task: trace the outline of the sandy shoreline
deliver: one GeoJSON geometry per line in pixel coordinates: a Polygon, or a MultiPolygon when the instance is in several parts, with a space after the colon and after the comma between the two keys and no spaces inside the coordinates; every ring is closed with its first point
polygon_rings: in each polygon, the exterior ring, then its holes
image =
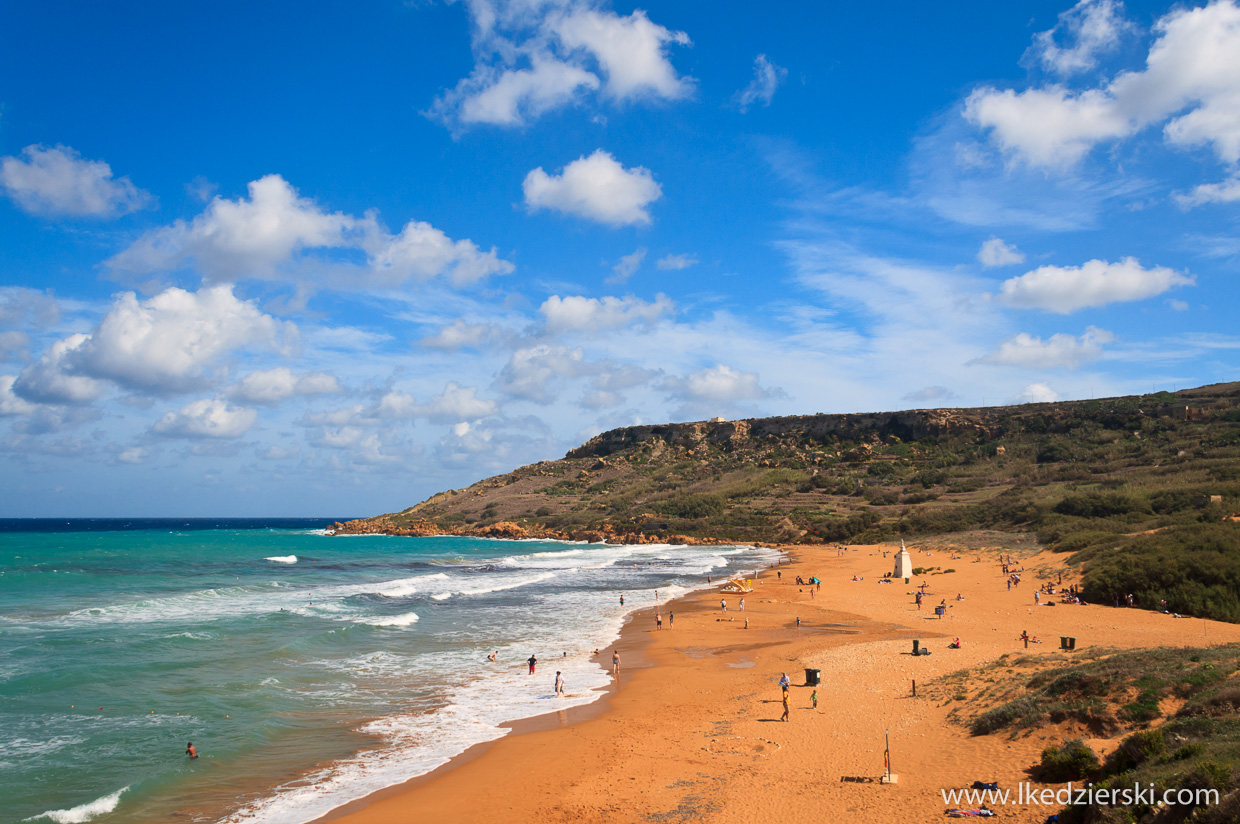
{"type": "MultiPolygon", "coordinates": [[[[914,565],[942,569],[913,581],[931,583],[923,610],[913,604],[913,585],[876,583],[891,566],[892,546],[855,547],[840,555],[835,548],[796,546],[788,563],[764,572],[741,614],[737,596],[726,596],[730,611],[721,615],[717,590],[693,593],[664,606],[664,631],[655,631],[652,608],[635,612],[621,634],[622,673],[617,686],[596,703],[515,723],[511,735],[472,749],[427,775],[338,809],[320,821],[373,824],[470,820],[479,816],[498,821],[665,821],[756,822],[778,817],[799,821],[826,814],[843,814],[859,822],[942,818],[941,790],[993,779],[1008,787],[1030,780],[1026,771],[1047,743],[1062,741],[1061,731],[1046,730],[1015,740],[999,735],[974,738],[947,720],[952,700],[937,696],[911,697],[911,684],[992,661],[1007,653],[1057,656],[1059,635],[1078,637],[1078,647],[1206,646],[1240,640],[1240,626],[1099,606],[1035,606],[1032,598],[1038,574],[1054,574],[1064,556],[1029,556],[1025,585],[1007,591],[996,551],[914,552],[914,565]],[[786,670],[793,681],[790,723],[781,723],[778,678],[786,670]],[[889,733],[897,785],[869,783],[883,772],[883,735],[889,733]],[[804,686],[806,667],[823,670],[817,712],[810,707],[811,688],[804,686]],[[796,575],[822,577],[822,589],[813,593],[792,583],[796,575]],[[1023,629],[1045,641],[1026,650],[1016,639],[1023,629]],[[932,650],[931,656],[909,656],[913,638],[932,650]],[[932,606],[946,601],[946,617],[937,620],[932,606]],[[956,635],[963,640],[962,650],[946,649],[956,635]]],[[[1005,807],[1001,814],[1013,821],[1041,822],[1055,809],[1005,807]]]]}

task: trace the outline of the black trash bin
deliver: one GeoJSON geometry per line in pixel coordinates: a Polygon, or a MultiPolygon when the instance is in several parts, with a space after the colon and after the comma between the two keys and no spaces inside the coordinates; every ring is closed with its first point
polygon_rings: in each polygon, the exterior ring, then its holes
{"type": "Polygon", "coordinates": [[[818,686],[821,682],[821,670],[806,668],[805,671],[805,682],[807,686],[818,686]]]}
{"type": "Polygon", "coordinates": [[[912,654],[915,656],[919,655],[919,650],[920,644],[919,640],[912,640],[912,654]]]}

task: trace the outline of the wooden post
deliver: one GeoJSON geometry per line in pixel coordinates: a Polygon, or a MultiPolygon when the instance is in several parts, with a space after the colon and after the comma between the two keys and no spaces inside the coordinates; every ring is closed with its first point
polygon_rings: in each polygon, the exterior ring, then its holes
{"type": "Polygon", "coordinates": [[[916,683],[915,679],[913,680],[912,681],[912,697],[916,698],[917,696],[916,683]]]}

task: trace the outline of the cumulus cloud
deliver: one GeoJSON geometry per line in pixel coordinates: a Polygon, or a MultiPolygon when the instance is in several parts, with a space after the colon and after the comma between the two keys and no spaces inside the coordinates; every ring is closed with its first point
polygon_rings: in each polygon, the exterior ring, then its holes
{"type": "Polygon", "coordinates": [[[301,288],[317,279],[327,286],[391,288],[410,280],[423,281],[442,276],[458,287],[495,274],[508,274],[514,265],[499,258],[495,250],[484,252],[469,240],[453,240],[426,222],[410,221],[398,234],[390,234],[373,212],[359,218],[339,212],[328,212],[300,194],[279,175],[271,174],[248,184],[249,197],[231,200],[216,196],[199,216],[145,233],[133,244],[106,262],[114,271],[142,275],[165,273],[191,264],[197,267],[208,282],[227,282],[247,278],[295,281],[301,288]],[[359,253],[365,260],[360,264],[346,258],[359,253]]]}
{"type": "Polygon", "coordinates": [[[190,403],[178,411],[168,413],[152,426],[152,431],[162,436],[195,440],[200,439],[218,439],[223,440],[239,438],[253,426],[257,419],[257,412],[253,409],[231,406],[221,399],[202,399],[190,403]]]}
{"type": "Polygon", "coordinates": [[[1175,287],[1194,284],[1193,278],[1166,267],[1143,268],[1135,258],[1130,257],[1114,263],[1094,259],[1078,267],[1045,266],[1003,282],[999,299],[1010,307],[1039,309],[1066,314],[1085,308],[1104,306],[1110,303],[1141,300],[1161,294],[1175,287]]]}
{"type": "Polygon", "coordinates": [[[545,404],[555,400],[555,390],[564,380],[588,375],[593,368],[585,361],[583,349],[544,344],[520,348],[514,351],[494,381],[494,389],[511,397],[545,404]]]}
{"type": "Polygon", "coordinates": [[[1098,359],[1102,353],[1102,345],[1113,341],[1114,337],[1110,332],[1091,326],[1079,338],[1065,333],[1058,333],[1045,340],[1027,333],[1020,333],[1002,343],[993,351],[973,362],[978,363],[1012,366],[1034,369],[1063,368],[1076,368],[1083,364],[1098,359]]]}
{"type": "Polygon", "coordinates": [[[35,413],[36,405],[25,400],[12,390],[17,377],[13,375],[0,375],[0,416],[25,416],[35,413]]]}
{"type": "Polygon", "coordinates": [[[211,369],[220,357],[236,349],[255,344],[276,348],[296,334],[296,327],[262,312],[251,302],[237,299],[230,285],[218,285],[191,292],[177,288],[168,289],[141,303],[133,292],[119,293],[113,306],[73,355],[72,368],[80,374],[110,380],[125,388],[162,394],[198,389],[212,380],[211,369]]]}
{"type": "Polygon", "coordinates": [[[653,302],[648,302],[632,296],[621,298],[608,296],[601,299],[578,296],[561,297],[552,295],[538,308],[545,320],[545,327],[549,332],[580,331],[596,331],[616,329],[639,323],[651,324],[675,312],[675,304],[665,295],[659,294],[653,302]]]}
{"type": "Polygon", "coordinates": [[[271,370],[252,372],[228,390],[228,396],[244,403],[267,405],[277,405],[294,397],[339,394],[342,390],[336,377],[323,372],[315,372],[296,375],[287,367],[279,367],[271,370]]]}
{"type": "Polygon", "coordinates": [[[693,89],[691,82],[679,76],[667,58],[666,46],[670,44],[689,46],[691,41],[685,32],[672,31],[649,20],[645,12],[639,9],[626,17],[607,11],[579,10],[556,20],[551,26],[565,47],[590,53],[606,76],[605,93],[614,99],[621,100],[647,95],[674,101],[689,96],[693,89]]]}
{"type": "Polygon", "coordinates": [[[976,89],[966,100],[965,117],[990,135],[1003,150],[1036,166],[1061,167],[1075,163],[1098,142],[1128,137],[1147,127],[1165,121],[1163,132],[1166,141],[1181,147],[1210,145],[1220,159],[1231,164],[1240,160],[1240,8],[1231,0],[1217,0],[1201,8],[1175,8],[1156,23],[1157,38],[1149,50],[1145,70],[1122,72],[1108,84],[1077,92],[1056,85],[1018,92],[987,87],[976,89]]]}
{"type": "Polygon", "coordinates": [[[461,319],[457,319],[453,323],[443,327],[433,334],[420,339],[418,343],[422,346],[450,351],[455,351],[461,348],[472,348],[481,346],[491,341],[497,333],[497,329],[490,324],[470,324],[461,319]]]}
{"type": "Polygon", "coordinates": [[[741,112],[747,112],[750,106],[760,101],[764,107],[769,105],[778,87],[787,76],[787,69],[770,62],[764,54],[758,54],[754,64],[754,76],[748,85],[733,96],[733,102],[741,112]]]}
{"type": "Polygon", "coordinates": [[[417,406],[415,411],[418,416],[424,417],[434,423],[454,423],[480,419],[496,415],[500,411],[495,401],[478,398],[476,387],[463,387],[453,382],[448,382],[441,394],[433,396],[427,403],[417,406]]]}
{"type": "Polygon", "coordinates": [[[144,208],[153,202],[152,196],[136,187],[127,177],[115,178],[109,164],[103,161],[86,160],[77,151],[65,146],[51,147],[33,145],[25,147],[20,157],[8,156],[0,159],[0,184],[21,209],[33,214],[43,215],[104,218],[117,216],[144,208]]]}
{"type": "Polygon", "coordinates": [[[650,171],[644,167],[624,168],[611,154],[599,149],[588,157],[583,156],[567,165],[558,175],[549,175],[540,167],[529,172],[523,183],[525,203],[533,211],[549,209],[589,219],[612,226],[647,225],[652,221],[647,206],[661,197],[662,190],[650,171]]]}
{"type": "Polygon", "coordinates": [[[1025,255],[1014,246],[1006,243],[1001,238],[993,237],[983,242],[977,254],[977,259],[985,267],[998,267],[1017,264],[1025,261],[1025,255]]]}
{"type": "Polygon", "coordinates": [[[613,275],[606,279],[606,283],[624,283],[639,269],[647,254],[648,250],[643,246],[630,254],[621,257],[617,264],[612,267],[613,275]]]}
{"type": "Polygon", "coordinates": [[[668,58],[669,47],[691,45],[688,35],[653,23],[642,9],[625,16],[575,0],[560,0],[508,3],[475,0],[466,4],[474,26],[474,50],[477,61],[472,72],[434,102],[427,115],[455,129],[481,124],[508,127],[521,126],[552,110],[572,104],[596,92],[614,103],[641,99],[678,100],[692,95],[693,81],[678,74],[668,58]]]}
{"type": "Polygon", "coordinates": [[[1099,56],[1115,49],[1124,34],[1133,30],[1135,26],[1123,16],[1123,4],[1114,0],[1081,0],[1073,8],[1060,14],[1055,28],[1035,34],[1033,43],[1026,55],[1026,60],[1039,64],[1046,70],[1062,75],[1067,75],[1095,68],[1099,56]],[[1068,43],[1061,46],[1057,38],[1068,43]]]}
{"type": "Polygon", "coordinates": [[[1025,387],[1021,393],[1009,400],[1009,404],[1042,403],[1049,403],[1057,401],[1061,395],[1044,382],[1038,382],[1025,387]]]}
{"type": "Polygon", "coordinates": [[[501,126],[517,126],[539,117],[545,112],[570,103],[580,90],[597,90],[601,83],[597,76],[577,66],[543,55],[534,55],[528,68],[499,71],[489,68],[482,69],[459,85],[455,94],[444,99],[449,109],[455,109],[461,124],[487,124],[501,126]]]}
{"type": "Polygon", "coordinates": [[[72,369],[72,363],[80,354],[80,350],[90,339],[89,335],[79,333],[53,343],[36,362],[24,368],[13,384],[13,390],[24,399],[41,404],[82,404],[91,402],[101,396],[106,389],[106,384],[91,377],[77,374],[72,369]]]}
{"type": "Polygon", "coordinates": [[[696,401],[732,402],[767,398],[782,395],[780,390],[771,391],[761,386],[757,373],[747,373],[722,364],[680,377],[668,377],[662,386],[677,398],[696,401]]]}
{"type": "Polygon", "coordinates": [[[1219,183],[1203,184],[1197,186],[1188,194],[1175,194],[1176,201],[1182,208],[1186,208],[1209,203],[1228,203],[1240,201],[1240,175],[1219,183]]]}

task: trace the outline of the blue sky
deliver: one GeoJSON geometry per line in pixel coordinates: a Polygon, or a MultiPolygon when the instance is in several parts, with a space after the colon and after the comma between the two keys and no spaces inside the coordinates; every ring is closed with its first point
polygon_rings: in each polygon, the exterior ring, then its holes
{"type": "Polygon", "coordinates": [[[8,3],[0,23],[0,516],[363,515],[402,508],[435,492],[562,453],[602,430],[641,422],[1025,402],[1135,393],[1240,379],[1235,273],[1240,251],[1240,8],[1233,0],[1206,3],[832,4],[685,3],[645,6],[584,0],[378,1],[352,4],[258,3],[168,4],[8,3]]]}

